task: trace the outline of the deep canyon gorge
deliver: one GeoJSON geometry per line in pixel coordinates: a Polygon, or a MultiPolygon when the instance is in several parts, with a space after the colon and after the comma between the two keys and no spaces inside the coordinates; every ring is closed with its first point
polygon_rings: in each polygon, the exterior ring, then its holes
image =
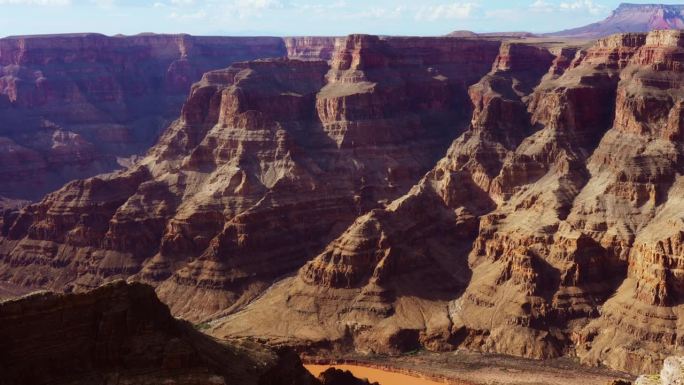
{"type": "Polygon", "coordinates": [[[659,372],[665,357],[684,354],[684,120],[684,30],[657,30],[586,38],[597,26],[577,33],[582,39],[547,36],[470,36],[408,37],[355,34],[343,37],[198,37],[187,35],[108,36],[92,34],[0,38],[0,284],[0,337],[9,343],[0,355],[4,383],[69,383],[71,376],[52,361],[66,355],[89,362],[75,376],[81,381],[115,381],[144,384],[172,377],[180,383],[229,383],[237,377],[254,384],[337,384],[342,373],[309,375],[297,357],[388,357],[461,351],[539,360],[575,360],[577,364],[635,375],[659,372]],[[30,355],[47,368],[41,379],[24,360],[30,355]],[[39,356],[38,339],[52,348],[39,356]],[[101,374],[103,368],[129,368],[101,374]]]}

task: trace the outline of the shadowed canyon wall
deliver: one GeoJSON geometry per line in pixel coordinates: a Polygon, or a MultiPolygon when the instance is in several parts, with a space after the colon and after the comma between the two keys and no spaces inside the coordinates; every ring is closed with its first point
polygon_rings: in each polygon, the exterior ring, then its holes
{"type": "MultiPolygon", "coordinates": [[[[216,37],[198,37],[187,35],[165,35],[107,36],[95,34],[74,34],[70,35],[21,36],[0,39],[0,180],[0,197],[17,200],[34,200],[74,179],[87,177],[126,167],[153,145],[164,128],[176,118],[191,86],[207,71],[226,67],[237,61],[286,56],[330,59],[334,38],[216,37]]],[[[1,206],[8,206],[10,202],[0,202],[1,206]]]]}

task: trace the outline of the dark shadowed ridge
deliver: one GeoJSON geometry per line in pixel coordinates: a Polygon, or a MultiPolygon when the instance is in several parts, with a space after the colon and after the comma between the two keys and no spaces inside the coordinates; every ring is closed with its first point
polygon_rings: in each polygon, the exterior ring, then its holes
{"type": "Polygon", "coordinates": [[[277,352],[248,341],[220,343],[196,330],[190,323],[172,318],[167,307],[158,300],[152,287],[142,284],[116,281],[87,293],[75,294],[34,293],[18,299],[0,302],[0,338],[4,342],[0,356],[0,385],[41,384],[107,384],[111,382],[133,384],[167,383],[200,385],[234,383],[260,385],[293,384],[318,384],[317,380],[306,371],[295,353],[285,350],[277,352]]]}

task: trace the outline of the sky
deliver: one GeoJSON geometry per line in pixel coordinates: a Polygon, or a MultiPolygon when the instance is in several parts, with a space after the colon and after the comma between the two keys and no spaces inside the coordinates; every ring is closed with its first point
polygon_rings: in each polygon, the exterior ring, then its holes
{"type": "MultiPolygon", "coordinates": [[[[168,33],[188,33],[198,35],[260,35],[283,36],[310,35],[343,35],[354,33],[397,35],[441,35],[456,30],[470,30],[478,32],[513,31],[548,32],[584,25],[607,17],[619,4],[620,0],[314,0],[48,0],[0,0],[0,36],[55,33],[96,32],[109,35],[120,34],[130,35],[145,32],[168,33]]],[[[684,0],[672,1],[655,1],[663,4],[684,3],[684,0]]],[[[653,3],[654,1],[630,1],[634,3],[653,3]]]]}

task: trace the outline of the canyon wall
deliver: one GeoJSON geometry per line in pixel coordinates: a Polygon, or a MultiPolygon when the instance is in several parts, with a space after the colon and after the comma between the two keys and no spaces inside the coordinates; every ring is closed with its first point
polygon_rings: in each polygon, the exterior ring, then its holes
{"type": "Polygon", "coordinates": [[[646,34],[613,35],[588,48],[504,42],[490,72],[468,89],[474,108],[470,127],[453,142],[445,157],[406,194],[384,207],[359,216],[354,223],[294,276],[282,280],[241,311],[213,321],[212,333],[218,336],[258,335],[276,344],[298,345],[305,349],[354,349],[358,351],[393,354],[419,348],[441,351],[462,348],[536,358],[575,355],[583,362],[637,373],[655,370],[667,355],[681,353],[680,326],[682,237],[681,194],[681,150],[682,57],[684,36],[680,31],[657,31],[646,34]]]}
{"type": "Polygon", "coordinates": [[[118,173],[74,181],[24,210],[5,213],[2,228],[0,275],[5,285],[85,291],[117,277],[151,283],[175,314],[197,321],[229,313],[251,301],[279,277],[295,272],[360,215],[402,195],[440,158],[450,143],[467,124],[471,111],[466,88],[487,73],[499,49],[500,42],[433,38],[383,38],[354,34],[337,46],[331,61],[274,59],[237,63],[226,69],[208,72],[194,85],[178,119],[166,130],[155,147],[136,165],[118,173]]]}
{"type": "Polygon", "coordinates": [[[309,350],[341,350],[393,354],[422,348],[439,351],[461,348],[536,358],[576,356],[584,363],[635,372],[652,372],[667,355],[681,353],[680,318],[682,295],[682,130],[684,33],[676,30],[614,35],[587,46],[545,41],[521,42],[466,38],[413,38],[354,35],[341,39],[293,38],[285,43],[288,53],[302,57],[245,61],[206,74],[193,86],[179,116],[144,158],[124,171],[72,182],[22,210],[5,210],[0,218],[0,282],[10,288],[43,288],[81,292],[118,278],[150,283],[174,314],[194,321],[210,321],[210,333],[220,338],[250,337],[309,350]]]}
{"type": "Polygon", "coordinates": [[[0,38],[0,180],[0,198],[36,200],[74,179],[92,176],[127,166],[154,144],[165,127],[176,118],[191,86],[207,71],[225,67],[234,62],[266,57],[278,57],[288,55],[282,38],[198,37],[186,35],[165,35],[107,36],[95,34],[28,36],[0,38]]]}

